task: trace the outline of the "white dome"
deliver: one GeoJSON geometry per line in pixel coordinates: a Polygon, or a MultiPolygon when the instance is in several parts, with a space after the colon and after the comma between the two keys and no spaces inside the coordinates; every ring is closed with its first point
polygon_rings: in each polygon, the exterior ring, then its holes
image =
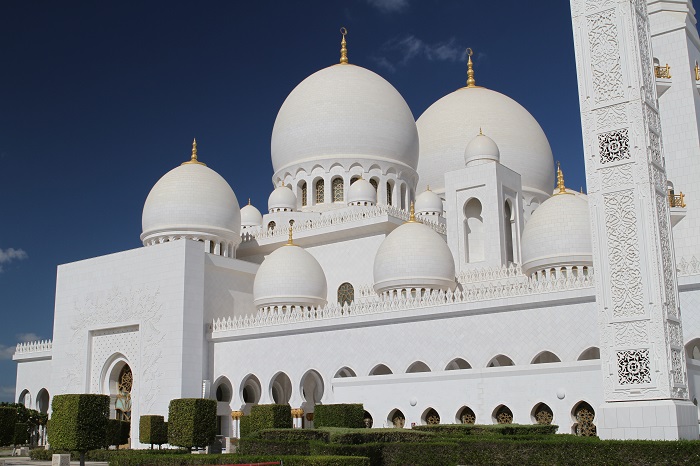
{"type": "Polygon", "coordinates": [[[249,204],[243,207],[240,212],[241,214],[241,226],[245,228],[246,227],[253,227],[262,225],[263,219],[261,212],[257,208],[250,204],[249,200],[249,204]]]}
{"type": "Polygon", "coordinates": [[[442,199],[435,193],[429,189],[428,189],[416,197],[415,206],[415,210],[416,214],[422,214],[443,215],[443,206],[442,199]]]}
{"type": "Polygon", "coordinates": [[[366,203],[372,205],[376,204],[377,200],[377,193],[373,185],[365,179],[361,178],[351,184],[348,191],[348,203],[352,205],[363,205],[366,203]]]}
{"type": "Polygon", "coordinates": [[[466,165],[469,166],[479,161],[492,160],[490,161],[500,162],[500,152],[496,143],[489,137],[480,132],[477,136],[472,139],[466,147],[464,156],[466,165]]]}
{"type": "Polygon", "coordinates": [[[500,163],[520,174],[524,191],[539,194],[544,198],[548,197],[554,183],[552,172],[553,158],[549,143],[541,127],[528,111],[509,97],[485,88],[461,88],[445,96],[429,107],[417,121],[420,140],[419,177],[419,189],[424,189],[427,184],[440,193],[445,188],[444,173],[464,167],[464,156],[467,145],[481,128],[498,143],[500,151],[500,163]]]}
{"type": "Polygon", "coordinates": [[[407,222],[397,228],[384,239],[377,252],[374,263],[374,289],[378,293],[395,289],[407,288],[450,289],[455,287],[455,266],[452,254],[444,239],[437,233],[427,226],[419,222],[407,222]]]}
{"type": "Polygon", "coordinates": [[[265,258],[259,268],[254,281],[253,297],[256,307],[279,306],[317,306],[326,304],[327,290],[327,283],[323,269],[315,258],[301,247],[294,245],[286,245],[277,249],[265,258]]]}
{"type": "Polygon", "coordinates": [[[237,199],[229,184],[216,172],[200,163],[186,163],[175,168],[164,175],[153,187],[147,197],[142,214],[142,229],[141,240],[145,243],[150,239],[166,236],[214,236],[240,244],[241,213],[237,199]]]}
{"type": "Polygon", "coordinates": [[[298,164],[338,160],[349,160],[365,159],[390,162],[416,169],[418,161],[418,136],[414,118],[407,104],[395,88],[379,75],[362,67],[346,64],[338,64],[318,71],[301,82],[289,95],[280,109],[274,124],[271,142],[271,152],[273,168],[276,173],[298,164]]]}
{"type": "Polygon", "coordinates": [[[268,201],[268,212],[287,211],[295,211],[297,207],[297,198],[290,188],[282,185],[277,187],[270,195],[268,201]]]}
{"type": "Polygon", "coordinates": [[[584,197],[566,193],[561,193],[553,196],[545,201],[538,209],[534,211],[523,231],[522,238],[522,250],[523,272],[528,275],[534,272],[546,269],[567,266],[592,266],[592,256],[591,229],[588,203],[584,197]]]}

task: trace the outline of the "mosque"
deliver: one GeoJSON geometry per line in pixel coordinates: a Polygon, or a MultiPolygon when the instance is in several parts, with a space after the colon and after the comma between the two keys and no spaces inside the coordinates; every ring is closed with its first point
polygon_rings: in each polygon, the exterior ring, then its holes
{"type": "MultiPolygon", "coordinates": [[[[225,437],[239,436],[239,419],[257,404],[290,404],[296,428],[312,428],[316,404],[363,403],[367,427],[403,427],[439,423],[555,423],[561,432],[610,438],[698,439],[698,400],[700,394],[700,150],[700,44],[691,0],[571,0],[589,193],[569,189],[541,126],[523,106],[479,81],[470,55],[466,85],[439,99],[416,120],[399,92],[380,75],[349,62],[344,29],[339,61],[301,81],[282,104],[271,132],[272,188],[265,214],[249,203],[241,208],[234,190],[193,143],[191,156],[159,179],[147,195],[142,214],[142,247],[58,266],[53,340],[17,345],[16,399],[35,409],[50,412],[50,397],[64,393],[103,393],[112,396],[112,416],[136,420],[145,413],[167,415],[170,399],[204,396],[218,401],[218,432],[225,437]]],[[[132,422],[132,445],[138,447],[138,422],[132,422]]]]}

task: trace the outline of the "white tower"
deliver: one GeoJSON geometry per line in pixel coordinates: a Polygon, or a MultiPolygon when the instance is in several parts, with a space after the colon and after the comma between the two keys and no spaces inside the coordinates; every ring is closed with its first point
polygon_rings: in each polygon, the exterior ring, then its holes
{"type": "Polygon", "coordinates": [[[664,150],[668,180],[675,191],[675,197],[672,201],[673,234],[677,263],[690,262],[695,258],[700,261],[700,243],[696,240],[700,226],[700,210],[696,208],[700,202],[700,184],[696,183],[700,176],[700,128],[698,124],[700,109],[700,40],[696,26],[695,13],[691,0],[647,0],[654,61],[658,94],[659,110],[662,116],[661,125],[664,137],[664,150]],[[684,213],[686,217],[675,226],[675,221],[680,219],[684,213]],[[691,208],[684,209],[686,201],[691,208]],[[685,200],[680,197],[681,193],[685,194],[685,200]]]}
{"type": "Polygon", "coordinates": [[[511,263],[521,263],[520,254],[520,242],[523,225],[522,185],[520,175],[499,163],[500,153],[496,142],[481,132],[465,148],[465,168],[445,173],[445,204],[447,212],[448,242],[454,258],[458,273],[470,269],[507,266],[511,263]]]}
{"type": "Polygon", "coordinates": [[[601,438],[641,439],[698,439],[698,427],[695,407],[688,400],[687,372],[682,337],[681,320],[662,141],[646,2],[642,0],[571,0],[588,192],[591,215],[593,259],[596,276],[596,299],[599,317],[601,358],[605,402],[599,412],[598,433],[601,438]]]}

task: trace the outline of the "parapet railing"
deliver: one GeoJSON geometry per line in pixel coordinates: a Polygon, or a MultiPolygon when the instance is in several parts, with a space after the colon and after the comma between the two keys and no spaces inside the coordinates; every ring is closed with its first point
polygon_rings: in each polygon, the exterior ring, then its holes
{"type": "Polygon", "coordinates": [[[40,340],[38,341],[19,343],[17,344],[15,354],[23,354],[41,352],[52,351],[52,340],[40,340]]]}
{"type": "MultiPolygon", "coordinates": [[[[330,226],[360,221],[364,219],[379,217],[383,215],[388,215],[401,220],[408,221],[410,214],[406,211],[392,206],[382,205],[375,206],[359,209],[348,210],[340,212],[324,212],[318,219],[308,220],[304,222],[300,221],[295,222],[292,228],[292,232],[300,232],[309,231],[330,226]]],[[[282,238],[286,238],[289,231],[289,225],[280,225],[270,229],[263,227],[253,229],[248,229],[240,234],[244,243],[255,239],[282,238]]],[[[440,234],[446,234],[446,226],[421,217],[420,221],[440,234]]]]}
{"type": "Polygon", "coordinates": [[[279,325],[384,313],[422,308],[464,303],[572,290],[593,287],[594,277],[592,271],[587,275],[533,279],[522,275],[508,279],[489,282],[475,282],[454,291],[434,291],[423,293],[415,288],[398,290],[389,297],[360,298],[351,304],[334,303],[316,307],[288,306],[263,307],[254,314],[214,319],[211,329],[213,334],[226,331],[279,325]]]}

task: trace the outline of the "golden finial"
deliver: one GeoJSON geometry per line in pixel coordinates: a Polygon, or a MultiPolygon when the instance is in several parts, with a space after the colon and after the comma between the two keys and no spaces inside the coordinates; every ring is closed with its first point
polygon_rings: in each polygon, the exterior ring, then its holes
{"type": "Polygon", "coordinates": [[[430,191],[430,185],[427,185],[426,190],[426,191],[430,191]]]}
{"type": "Polygon", "coordinates": [[[476,87],[476,83],[474,77],[473,63],[472,60],[473,50],[467,47],[466,52],[468,56],[468,69],[467,73],[468,77],[467,82],[467,88],[472,88],[476,87]]]}
{"type": "Polygon", "coordinates": [[[341,35],[342,33],[341,49],[340,51],[341,55],[340,60],[340,64],[348,64],[347,49],[346,44],[346,40],[345,36],[346,36],[348,32],[346,28],[341,26],[340,31],[341,35]]]}
{"type": "Polygon", "coordinates": [[[248,205],[251,205],[251,198],[248,198],[248,205]]]}
{"type": "Polygon", "coordinates": [[[200,161],[198,161],[197,154],[197,147],[196,138],[193,139],[192,148],[191,159],[188,161],[183,163],[182,165],[187,164],[200,164],[205,166],[207,165],[200,161]]]}
{"type": "Polygon", "coordinates": [[[288,246],[295,246],[295,244],[293,242],[293,230],[291,226],[289,227],[288,242],[285,244],[288,246]]]}
{"type": "Polygon", "coordinates": [[[560,167],[560,162],[557,162],[557,187],[559,191],[559,192],[555,194],[567,194],[567,191],[564,182],[564,176],[562,171],[560,167]]]}
{"type": "Polygon", "coordinates": [[[480,126],[479,135],[482,136],[483,136],[483,132],[481,127],[480,126]]]}
{"type": "Polygon", "coordinates": [[[409,219],[407,223],[416,223],[414,201],[411,201],[410,206],[409,215],[409,219]]]}

